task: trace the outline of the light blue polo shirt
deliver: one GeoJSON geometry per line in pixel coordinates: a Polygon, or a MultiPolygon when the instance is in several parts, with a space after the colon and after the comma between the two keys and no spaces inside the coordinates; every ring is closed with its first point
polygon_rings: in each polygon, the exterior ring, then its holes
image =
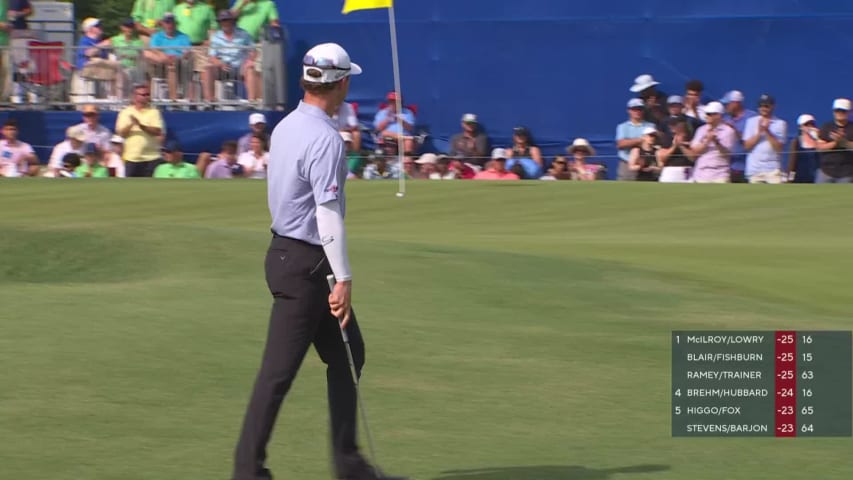
{"type": "MultiPolygon", "coordinates": [[[[782,154],[775,151],[766,136],[763,136],[754,147],[746,156],[745,175],[748,177],[757,173],[766,173],[781,169],[781,164],[782,154]]],[[[768,128],[771,134],[777,138],[780,143],[784,146],[787,139],[787,125],[785,121],[773,116],[771,120],[768,128]]],[[[747,120],[744,127],[743,136],[744,141],[752,137],[757,134],[759,130],[760,116],[753,116],[747,120]]]]}
{"type": "Polygon", "coordinates": [[[348,172],[344,142],[331,117],[317,107],[300,101],[299,105],[276,126],[271,135],[267,177],[269,210],[272,218],[271,229],[279,235],[293,238],[317,245],[321,245],[316,218],[317,205],[338,200],[341,207],[341,214],[345,214],[344,186],[348,172]]]}
{"type": "Polygon", "coordinates": [[[234,69],[238,71],[243,63],[254,49],[254,43],[252,38],[245,30],[235,27],[233,33],[232,38],[228,39],[222,30],[218,30],[211,35],[209,46],[209,56],[215,57],[227,64],[234,69]]]}
{"type": "Polygon", "coordinates": [[[742,139],[747,137],[743,134],[747,120],[758,115],[756,112],[745,108],[741,116],[736,120],[727,113],[723,117],[723,121],[732,125],[741,137],[740,141],[736,142],[735,147],[732,151],[730,169],[738,171],[744,171],[745,167],[745,149],[743,145],[742,139]]]}
{"type": "MultiPolygon", "coordinates": [[[[386,108],[377,112],[377,113],[374,119],[374,129],[378,129],[378,125],[387,119],[392,113],[388,108],[386,108]]],[[[415,117],[412,111],[404,107],[400,115],[404,122],[414,125],[415,123],[415,117]]],[[[391,123],[384,130],[390,133],[400,134],[400,126],[396,119],[391,123]]],[[[403,133],[405,135],[411,135],[412,131],[408,130],[403,133]]]]}
{"type": "MultiPolygon", "coordinates": [[[[649,127],[656,128],[654,124],[644,121],[636,125],[629,120],[622,123],[617,126],[616,137],[617,142],[623,139],[634,139],[642,137],[644,130],[649,127]]],[[[623,161],[628,161],[630,157],[630,149],[619,149],[618,154],[619,158],[623,161]]]]}

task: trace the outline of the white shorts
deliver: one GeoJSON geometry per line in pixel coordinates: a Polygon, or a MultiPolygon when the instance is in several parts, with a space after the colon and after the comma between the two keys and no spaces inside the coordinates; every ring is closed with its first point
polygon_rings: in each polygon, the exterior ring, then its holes
{"type": "Polygon", "coordinates": [[[777,169],[777,170],[752,174],[749,179],[749,183],[757,183],[778,184],[783,183],[782,178],[782,172],[777,169]]]}
{"type": "Polygon", "coordinates": [[[692,183],[692,167],[679,167],[671,166],[669,167],[664,167],[661,171],[659,178],[659,182],[672,183],[692,183]]]}

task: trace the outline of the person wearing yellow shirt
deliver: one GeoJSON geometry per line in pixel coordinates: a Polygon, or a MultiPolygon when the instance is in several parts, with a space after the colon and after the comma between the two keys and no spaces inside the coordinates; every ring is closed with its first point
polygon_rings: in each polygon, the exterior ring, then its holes
{"type": "Polygon", "coordinates": [[[147,85],[141,84],[134,88],[133,103],[121,111],[117,118],[115,132],[124,139],[123,159],[126,163],[126,177],[151,177],[155,168],[161,163],[160,142],[165,135],[166,129],[161,112],[157,108],[150,106],[150,90],[147,85]]]}

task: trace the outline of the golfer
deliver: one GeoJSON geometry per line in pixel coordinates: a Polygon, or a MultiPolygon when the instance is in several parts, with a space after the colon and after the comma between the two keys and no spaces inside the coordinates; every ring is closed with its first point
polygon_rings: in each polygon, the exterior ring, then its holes
{"type": "Polygon", "coordinates": [[[357,397],[340,329],[345,327],[351,345],[356,371],[360,374],[364,361],[364,343],[351,306],[352,273],[349,265],[344,224],[345,207],[344,184],[348,172],[344,143],[332,118],[347,95],[351,76],[361,74],[361,69],[338,44],[327,43],[313,47],[304,57],[301,85],[305,93],[297,108],[279,123],[271,134],[268,171],[268,197],[273,236],[265,261],[266,280],[273,299],[267,341],[235,453],[233,480],[268,480],[273,477],[266,465],[266,449],[280,407],[311,344],[327,366],[328,402],[330,411],[333,466],[339,479],[354,480],[394,479],[402,477],[380,477],[360,453],[356,443],[357,397]],[[326,277],[333,273],[337,283],[330,294],[326,277]]]}

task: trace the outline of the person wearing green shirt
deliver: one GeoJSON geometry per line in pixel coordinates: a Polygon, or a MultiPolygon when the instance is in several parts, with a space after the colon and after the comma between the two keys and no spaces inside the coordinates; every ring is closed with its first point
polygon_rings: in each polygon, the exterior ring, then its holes
{"type": "Polygon", "coordinates": [[[127,18],[120,26],[121,33],[112,37],[107,40],[108,44],[112,47],[117,58],[123,67],[127,69],[136,68],[138,59],[145,46],[143,40],[136,35],[134,30],[135,22],[133,18],[127,18]]]}
{"type": "Polygon", "coordinates": [[[4,47],[8,47],[10,43],[9,40],[9,32],[12,28],[12,25],[6,21],[8,16],[8,8],[9,0],[0,0],[0,46],[4,47]]]}
{"type": "Polygon", "coordinates": [[[9,47],[10,43],[9,36],[9,31],[13,27],[10,23],[6,21],[8,14],[8,0],[0,0],[0,99],[5,101],[8,97],[11,85],[11,75],[9,47]]]}
{"type": "Polygon", "coordinates": [[[135,0],[131,15],[136,23],[136,28],[146,42],[149,40],[150,36],[157,32],[160,19],[162,19],[166,12],[172,12],[175,7],[175,0],[135,0]]]}
{"type": "Polygon", "coordinates": [[[86,145],[84,153],[85,155],[84,160],[74,171],[76,177],[81,178],[109,178],[109,169],[100,163],[100,158],[101,154],[97,145],[93,143],[90,143],[86,145]]]}
{"type": "Polygon", "coordinates": [[[207,42],[210,34],[216,31],[218,27],[214,10],[209,4],[203,1],[191,0],[186,0],[176,6],[173,11],[175,18],[178,31],[187,35],[194,46],[199,46],[207,42]]]}
{"type": "Polygon", "coordinates": [[[264,26],[268,24],[276,27],[280,26],[279,17],[275,3],[271,0],[236,0],[234,4],[231,8],[232,13],[238,16],[237,27],[242,29],[248,32],[255,42],[259,42],[264,26]]]}
{"type": "Polygon", "coordinates": [[[164,159],[167,161],[159,165],[154,171],[153,178],[199,179],[200,175],[195,165],[183,161],[182,152],[179,144],[175,139],[167,141],[162,150],[164,159]]]}
{"type": "Polygon", "coordinates": [[[116,86],[119,91],[122,98],[127,98],[130,92],[129,87],[134,84],[141,82],[141,70],[137,67],[139,58],[145,46],[144,41],[136,35],[135,28],[135,22],[133,18],[127,18],[120,25],[120,33],[101,42],[100,47],[108,47],[112,49],[121,67],[118,77],[116,86]]]}

